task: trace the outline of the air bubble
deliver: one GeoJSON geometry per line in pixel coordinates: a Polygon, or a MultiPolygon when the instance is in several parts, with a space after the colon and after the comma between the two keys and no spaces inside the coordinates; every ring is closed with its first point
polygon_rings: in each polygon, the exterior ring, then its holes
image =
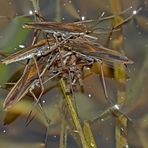
{"type": "Polygon", "coordinates": [[[139,32],[137,33],[140,35],[143,33],[139,32]]]}
{"type": "Polygon", "coordinates": [[[3,133],[6,133],[6,130],[3,130],[3,133]]]}
{"type": "Polygon", "coordinates": [[[133,15],[136,15],[137,13],[137,11],[135,9],[133,12],[133,15]]]}
{"type": "Polygon", "coordinates": [[[77,12],[80,13],[80,10],[78,8],[77,12]]]}
{"type": "Polygon", "coordinates": [[[78,130],[74,130],[73,132],[75,133],[79,133],[78,130]]]}
{"type": "Polygon", "coordinates": [[[36,13],[38,13],[38,11],[36,10],[33,11],[36,13]]]}
{"type": "Polygon", "coordinates": [[[29,15],[33,15],[33,11],[31,10],[29,10],[29,15]]]}
{"type": "Polygon", "coordinates": [[[85,16],[82,16],[81,19],[82,21],[85,20],[85,16]]]}
{"type": "Polygon", "coordinates": [[[115,107],[118,111],[119,109],[119,105],[116,104],[115,106],[114,104],[114,109],[115,107]]]}
{"type": "Polygon", "coordinates": [[[102,117],[101,121],[103,122],[104,120],[102,117]]]}
{"type": "Polygon", "coordinates": [[[19,46],[20,48],[24,48],[25,46],[21,44],[19,46]]]}
{"type": "Polygon", "coordinates": [[[88,97],[91,98],[93,96],[90,94],[88,94],[88,97]]]}
{"type": "Polygon", "coordinates": [[[91,147],[94,147],[94,143],[91,143],[91,147]]]}

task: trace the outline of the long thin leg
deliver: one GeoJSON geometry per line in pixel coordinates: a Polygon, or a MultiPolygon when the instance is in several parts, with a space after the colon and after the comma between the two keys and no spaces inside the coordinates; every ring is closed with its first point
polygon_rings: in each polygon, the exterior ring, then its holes
{"type": "Polygon", "coordinates": [[[103,83],[103,88],[105,95],[105,96],[108,101],[108,95],[107,91],[106,86],[104,75],[103,68],[102,63],[103,65],[102,61],[100,61],[100,65],[101,73],[102,85],[103,83]]]}
{"type": "MultiPolygon", "coordinates": [[[[115,26],[112,27],[111,31],[108,36],[107,38],[106,45],[107,46],[108,46],[110,39],[114,31],[115,30],[122,26],[123,25],[129,22],[135,15],[133,12],[132,15],[131,15],[125,19],[120,23],[115,26]]],[[[140,12],[139,11],[143,10],[141,9],[143,8],[139,8],[136,12],[136,14],[140,12]]]]}
{"type": "MultiPolygon", "coordinates": [[[[46,120],[48,124],[46,131],[45,138],[45,145],[46,145],[48,137],[49,126],[50,124],[50,120],[49,120],[47,115],[43,109],[40,103],[38,103],[39,106],[42,112],[43,113],[46,120]]],[[[38,99],[35,95],[31,89],[30,92],[36,101],[37,103],[38,99]]],[[[32,121],[32,119],[35,117],[33,115],[33,118],[32,117],[31,120],[29,120],[26,124],[29,125],[27,124],[31,122],[29,121],[32,121]]],[[[31,114],[30,113],[30,115],[31,115],[31,114]]]]}
{"type": "MultiPolygon", "coordinates": [[[[47,116],[42,107],[40,103],[38,103],[39,106],[44,115],[47,122],[50,122],[47,116]]],[[[29,91],[37,103],[38,99],[39,98],[37,98],[32,90],[29,90],[29,91]]],[[[27,121],[26,123],[28,123],[27,121]]],[[[30,115],[31,115],[31,114],[30,113],[30,115]]]]}
{"type": "Polygon", "coordinates": [[[103,65],[101,64],[103,64],[102,60],[100,63],[101,75],[102,82],[105,95],[107,101],[112,105],[115,104],[109,99],[106,86],[105,78],[104,78],[103,65]]]}
{"type": "MultiPolygon", "coordinates": [[[[47,60],[47,62],[50,60],[52,61],[49,64],[47,63],[47,64],[40,75],[39,69],[38,69],[38,75],[40,79],[39,79],[40,85],[42,85],[42,88],[44,88],[44,86],[43,85],[51,79],[53,78],[51,77],[48,80],[46,80],[46,82],[44,82],[44,84],[43,83],[41,78],[43,75],[45,73],[48,67],[50,67],[52,63],[54,62],[55,59],[57,58],[55,58],[52,60],[50,59],[51,58],[51,56],[49,57],[49,59],[47,60]],[[41,81],[40,80],[41,80],[41,81]]],[[[36,100],[35,104],[34,105],[34,107],[39,103],[40,99],[44,91],[44,90],[42,89],[42,93],[41,92],[37,100],[35,94],[32,94],[32,91],[31,93],[36,100]]],[[[29,116],[31,116],[31,113],[32,113],[32,108],[31,111],[30,111],[29,116]]],[[[37,68],[39,67],[36,65],[37,68]]],[[[35,61],[37,60],[35,59],[35,61]]],[[[57,55],[56,55],[57,56],[57,55]]],[[[37,63],[36,63],[37,64],[37,63]]]]}
{"type": "MultiPolygon", "coordinates": [[[[46,145],[48,138],[48,133],[49,129],[50,121],[48,118],[41,105],[39,102],[39,100],[35,95],[31,89],[30,92],[34,98],[36,102],[35,103],[33,106],[35,107],[38,103],[39,105],[39,106],[44,115],[45,118],[48,124],[48,126],[46,130],[45,139],[45,145],[46,145]]],[[[26,121],[26,126],[28,126],[31,121],[32,121],[35,116],[35,115],[29,120],[30,115],[31,117],[32,109],[31,112],[30,112],[26,121]]],[[[47,83],[47,82],[60,74],[60,72],[59,72],[53,76],[49,78],[44,82],[43,83],[43,84],[47,83]]]]}
{"type": "MultiPolygon", "coordinates": [[[[41,94],[40,92],[38,99],[33,92],[32,93],[31,89],[29,90],[32,95],[36,101],[36,104],[38,104],[38,102],[39,102],[42,95],[44,91],[44,87],[42,81],[39,70],[37,63],[37,62],[34,56],[33,57],[33,58],[36,68],[38,75],[39,81],[41,88],[41,94]]],[[[32,113],[32,108],[31,110],[28,117],[29,117],[30,117],[32,113]]],[[[28,122],[29,118],[28,118],[26,122],[27,126],[28,124],[28,122]]],[[[36,105],[35,104],[35,106],[36,106],[36,105]]],[[[40,105],[39,104],[39,106],[40,106],[40,105]]],[[[30,121],[29,120],[29,122],[30,122],[30,121]]]]}
{"type": "Polygon", "coordinates": [[[38,98],[38,103],[40,99],[44,92],[44,88],[43,84],[40,73],[37,62],[34,56],[33,57],[33,58],[36,68],[39,80],[41,88],[41,90],[40,94],[38,98]]]}
{"type": "Polygon", "coordinates": [[[52,79],[58,76],[61,72],[59,71],[58,73],[52,76],[42,83],[44,84],[51,80],[52,79]]]}

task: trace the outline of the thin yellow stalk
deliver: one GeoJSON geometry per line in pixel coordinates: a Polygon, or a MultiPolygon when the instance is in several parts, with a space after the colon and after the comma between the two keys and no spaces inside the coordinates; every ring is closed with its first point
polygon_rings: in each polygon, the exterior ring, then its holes
{"type": "Polygon", "coordinates": [[[83,129],[86,140],[89,145],[89,148],[97,148],[93,135],[89,124],[87,121],[84,121],[84,124],[83,129]]]}
{"type": "Polygon", "coordinates": [[[78,115],[74,107],[73,101],[72,101],[73,99],[71,95],[67,94],[66,89],[65,81],[61,78],[60,80],[60,84],[64,97],[64,101],[66,102],[68,109],[69,112],[72,119],[73,123],[75,127],[75,129],[78,134],[83,148],[89,148],[89,147],[86,140],[81,126],[80,121],[78,117],[78,115]]]}
{"type": "MultiPolygon", "coordinates": [[[[119,84],[117,98],[117,104],[120,104],[118,105],[123,106],[126,100],[125,95],[126,76],[125,69],[123,64],[114,64],[114,74],[116,79],[118,80],[119,84]]],[[[115,133],[116,143],[116,148],[122,148],[127,146],[128,145],[127,140],[127,120],[126,116],[119,116],[116,121],[115,133]]],[[[123,37],[122,32],[119,32],[115,37],[115,38],[112,43],[112,48],[116,50],[118,50],[122,48],[123,42],[123,37]]],[[[109,0],[112,12],[116,13],[114,14],[119,14],[121,11],[121,7],[120,2],[121,4],[120,0],[109,0]]],[[[113,26],[114,25],[115,26],[123,22],[124,19],[120,16],[118,16],[114,18],[113,26]]]]}

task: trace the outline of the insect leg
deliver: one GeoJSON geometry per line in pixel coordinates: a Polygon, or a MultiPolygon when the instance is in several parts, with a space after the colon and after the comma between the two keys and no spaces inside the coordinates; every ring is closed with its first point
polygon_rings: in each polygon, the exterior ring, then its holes
{"type": "MultiPolygon", "coordinates": [[[[40,103],[38,103],[39,106],[46,120],[48,125],[46,130],[45,139],[45,146],[47,142],[49,128],[50,122],[50,121],[46,113],[43,109],[40,103]]],[[[27,117],[26,125],[28,126],[35,116],[36,114],[29,120],[29,118],[28,119],[27,117]]],[[[38,99],[35,95],[31,89],[30,92],[34,98],[37,103],[38,101],[38,99]]],[[[29,117],[30,117],[32,112],[32,109],[28,116],[29,117]]],[[[35,106],[34,105],[34,107],[35,107],[35,106]]]]}
{"type": "Polygon", "coordinates": [[[106,87],[105,79],[104,76],[103,67],[102,63],[103,64],[101,60],[100,62],[100,66],[101,72],[101,76],[103,87],[103,88],[105,95],[105,96],[108,101],[108,95],[106,87]]]}

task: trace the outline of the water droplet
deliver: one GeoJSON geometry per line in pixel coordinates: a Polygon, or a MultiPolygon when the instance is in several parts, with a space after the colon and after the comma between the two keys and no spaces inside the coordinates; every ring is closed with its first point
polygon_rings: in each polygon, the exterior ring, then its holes
{"type": "Polygon", "coordinates": [[[119,105],[117,104],[115,104],[114,107],[115,108],[118,110],[119,110],[119,105]]]}
{"type": "Polygon", "coordinates": [[[137,11],[135,9],[133,12],[133,15],[136,15],[137,13],[137,11]]]}
{"type": "Polygon", "coordinates": [[[21,44],[19,46],[20,48],[24,48],[25,46],[21,44]]]}
{"type": "Polygon", "coordinates": [[[45,103],[47,101],[43,100],[42,103],[45,103]]]}
{"type": "Polygon", "coordinates": [[[143,33],[139,32],[137,33],[140,35],[143,33]]]}
{"type": "Polygon", "coordinates": [[[36,13],[38,13],[38,11],[36,10],[33,11],[36,13]]]}
{"type": "Polygon", "coordinates": [[[80,13],[80,10],[78,8],[77,12],[80,13]]]}
{"type": "Polygon", "coordinates": [[[82,21],[85,20],[85,16],[81,16],[81,19],[82,21]]]}
{"type": "Polygon", "coordinates": [[[105,12],[102,12],[100,17],[103,17],[105,14],[105,12]]]}
{"type": "Polygon", "coordinates": [[[6,133],[6,130],[3,130],[3,133],[6,133]]]}
{"type": "Polygon", "coordinates": [[[57,138],[56,134],[55,136],[52,137],[57,138]]]}
{"type": "Polygon", "coordinates": [[[29,10],[29,15],[33,15],[33,11],[31,10],[29,10]]]}
{"type": "Polygon", "coordinates": [[[88,94],[88,97],[91,98],[93,96],[90,94],[88,94]]]}
{"type": "Polygon", "coordinates": [[[72,132],[79,133],[78,130],[75,130],[72,132]]]}
{"type": "Polygon", "coordinates": [[[103,122],[104,120],[102,117],[101,121],[103,122]]]}
{"type": "Polygon", "coordinates": [[[91,146],[94,147],[94,143],[91,143],[91,146]]]}
{"type": "Polygon", "coordinates": [[[73,1],[69,0],[69,3],[73,3],[71,2],[73,1]]]}

